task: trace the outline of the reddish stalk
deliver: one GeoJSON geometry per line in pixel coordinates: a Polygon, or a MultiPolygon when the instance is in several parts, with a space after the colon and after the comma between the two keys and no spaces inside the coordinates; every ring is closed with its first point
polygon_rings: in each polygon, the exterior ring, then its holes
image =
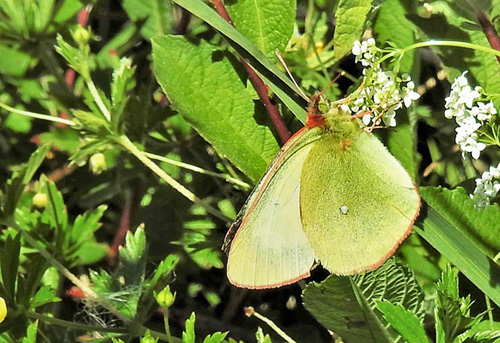
{"type": "MultiPolygon", "coordinates": [[[[482,10],[476,10],[475,14],[478,21],[491,47],[496,50],[500,51],[500,38],[495,28],[489,19],[486,13],[482,10]]],[[[500,57],[496,56],[498,62],[500,63],[500,57]]]]}
{"type": "MultiPolygon", "coordinates": [[[[276,104],[273,103],[269,97],[268,92],[268,88],[253,69],[245,60],[241,59],[241,61],[258,95],[265,107],[271,119],[283,144],[291,137],[291,134],[284,123],[281,115],[276,104]]],[[[224,5],[221,0],[211,0],[211,2],[218,13],[229,23],[233,25],[232,21],[224,5]]]]}

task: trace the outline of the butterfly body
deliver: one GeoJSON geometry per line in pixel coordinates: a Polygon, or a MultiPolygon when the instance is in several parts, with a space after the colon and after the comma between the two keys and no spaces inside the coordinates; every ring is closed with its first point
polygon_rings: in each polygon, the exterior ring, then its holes
{"type": "Polygon", "coordinates": [[[228,264],[227,271],[229,280],[237,286],[254,289],[277,287],[295,282],[308,276],[311,268],[318,262],[335,274],[344,275],[356,273],[377,267],[392,254],[400,243],[409,233],[420,208],[420,199],[409,175],[377,138],[361,129],[357,121],[337,107],[332,107],[319,119],[308,121],[308,125],[298,132],[282,147],[241,210],[226,237],[225,248],[228,252],[228,264]]]}

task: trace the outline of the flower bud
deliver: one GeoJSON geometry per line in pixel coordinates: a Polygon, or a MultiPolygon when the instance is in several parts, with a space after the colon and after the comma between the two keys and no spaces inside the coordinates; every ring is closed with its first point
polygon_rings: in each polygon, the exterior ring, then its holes
{"type": "Polygon", "coordinates": [[[165,309],[170,307],[174,303],[176,295],[175,291],[172,295],[172,293],[168,284],[163,290],[157,293],[155,291],[155,298],[158,303],[161,307],[165,309]]]}
{"type": "Polygon", "coordinates": [[[84,27],[79,25],[76,29],[72,34],[74,39],[76,43],[80,46],[86,45],[90,39],[91,35],[89,31],[85,28],[84,27]]]}
{"type": "Polygon", "coordinates": [[[37,193],[32,199],[33,203],[37,208],[42,210],[43,209],[45,208],[48,202],[48,195],[44,193],[37,193]]]}
{"type": "Polygon", "coordinates": [[[103,171],[107,170],[107,165],[105,156],[101,153],[96,153],[90,157],[89,162],[90,168],[93,173],[97,175],[101,174],[103,171]]]}

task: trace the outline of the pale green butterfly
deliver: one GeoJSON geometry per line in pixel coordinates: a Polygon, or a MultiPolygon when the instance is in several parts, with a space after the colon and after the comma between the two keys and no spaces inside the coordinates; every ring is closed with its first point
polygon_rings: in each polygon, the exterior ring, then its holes
{"type": "Polygon", "coordinates": [[[419,213],[420,198],[407,172],[376,137],[361,128],[357,119],[344,112],[337,106],[332,106],[323,114],[317,110],[318,95],[311,104],[306,126],[295,134],[279,151],[232,224],[226,237],[224,248],[228,253],[227,275],[230,282],[236,286],[253,289],[273,288],[293,283],[309,276],[311,268],[318,262],[329,271],[338,275],[349,275],[376,268],[394,253],[399,244],[408,236],[419,213]]]}

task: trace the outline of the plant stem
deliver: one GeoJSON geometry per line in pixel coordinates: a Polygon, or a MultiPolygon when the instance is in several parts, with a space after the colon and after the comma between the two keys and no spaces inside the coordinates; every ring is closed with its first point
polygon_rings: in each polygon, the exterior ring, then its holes
{"type": "Polygon", "coordinates": [[[109,327],[98,327],[81,323],[72,322],[56,318],[35,312],[29,311],[25,314],[30,318],[36,319],[47,323],[56,325],[77,330],[83,330],[81,331],[91,332],[95,331],[100,332],[127,333],[129,332],[123,328],[109,327]]]}
{"type": "Polygon", "coordinates": [[[41,114],[33,112],[21,110],[14,108],[0,102],[0,107],[10,112],[17,114],[34,118],[39,119],[55,122],[63,124],[70,126],[74,126],[76,124],[73,121],[61,118],[48,115],[41,114]]]}
{"type": "Polygon", "coordinates": [[[10,219],[5,221],[3,224],[12,228],[21,233],[26,242],[34,248],[52,265],[63,275],[84,292],[85,296],[95,301],[99,304],[104,307],[124,323],[129,324],[131,320],[119,312],[113,305],[102,299],[91,289],[77,277],[72,273],[61,263],[57,260],[42,246],[26,231],[19,227],[14,220],[10,219]]]}
{"type": "Polygon", "coordinates": [[[176,166],[190,170],[199,173],[219,178],[222,178],[229,182],[249,190],[250,185],[242,181],[232,177],[228,175],[221,174],[209,171],[199,167],[189,164],[174,160],[161,156],[155,154],[144,152],[145,155],[150,158],[156,160],[171,164],[176,166]]]}
{"type": "Polygon", "coordinates": [[[168,340],[169,343],[174,343],[171,334],[169,326],[168,312],[168,308],[164,308],[164,322],[165,330],[168,340]]]}
{"type": "Polygon", "coordinates": [[[105,105],[93,81],[90,77],[86,81],[87,86],[95,102],[99,108],[101,112],[106,119],[106,120],[110,122],[111,121],[111,117],[110,113],[108,109],[105,105]]]}
{"type": "Polygon", "coordinates": [[[386,60],[395,56],[401,54],[401,56],[410,51],[416,49],[424,47],[435,46],[446,46],[462,48],[476,50],[492,54],[496,56],[500,56],[500,51],[490,48],[475,44],[465,42],[455,41],[431,40],[432,41],[422,42],[410,45],[403,49],[394,51],[384,56],[377,61],[376,60],[376,64],[379,64],[386,60]]]}
{"type": "Polygon", "coordinates": [[[224,221],[229,222],[231,221],[231,219],[222,214],[222,213],[208,204],[203,200],[199,198],[177,181],[169,175],[149,158],[144,152],[137,148],[127,136],[123,135],[116,138],[116,142],[122,146],[131,153],[159,177],[189,200],[195,204],[201,206],[207,210],[207,212],[224,221]]]}
{"type": "Polygon", "coordinates": [[[245,311],[248,317],[249,316],[253,315],[254,316],[265,323],[272,329],[287,342],[290,343],[296,343],[295,341],[282,330],[271,320],[266,317],[255,311],[253,307],[247,307],[246,306],[245,311]]]}

